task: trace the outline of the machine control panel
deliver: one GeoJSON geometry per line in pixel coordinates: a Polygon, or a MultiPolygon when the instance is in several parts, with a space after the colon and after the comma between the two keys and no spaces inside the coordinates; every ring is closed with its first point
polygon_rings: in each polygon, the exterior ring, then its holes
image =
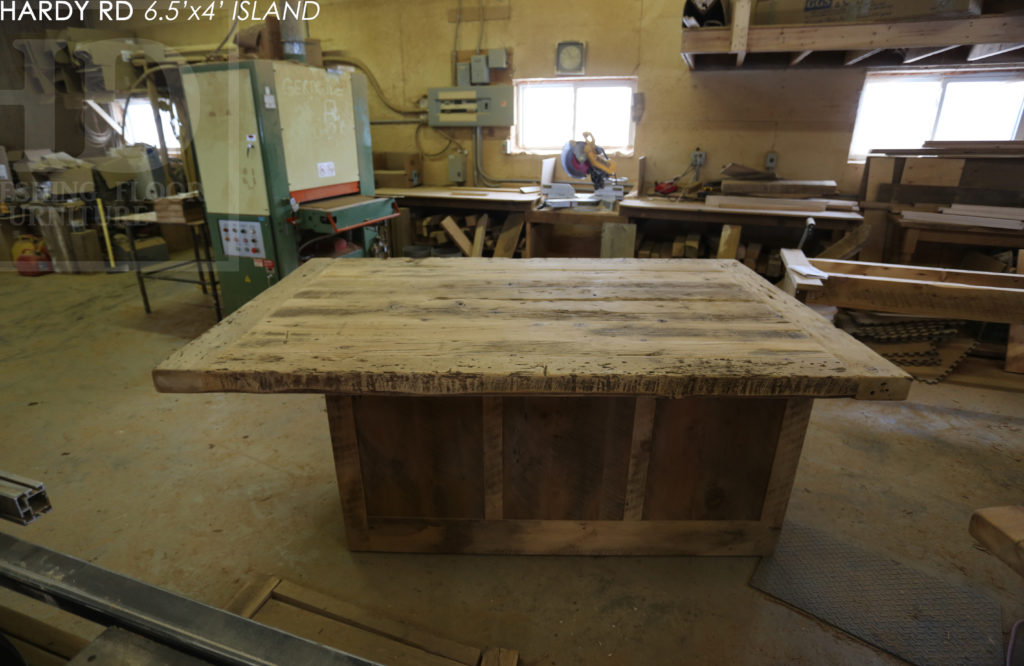
{"type": "Polygon", "coordinates": [[[225,256],[231,256],[246,257],[254,259],[261,259],[266,258],[266,251],[260,222],[250,221],[239,221],[222,219],[218,221],[220,234],[220,238],[225,256]]]}

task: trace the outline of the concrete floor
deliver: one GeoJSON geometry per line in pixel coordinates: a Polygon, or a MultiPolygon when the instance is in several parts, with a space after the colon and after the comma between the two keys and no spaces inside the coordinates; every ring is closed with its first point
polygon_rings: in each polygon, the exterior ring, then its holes
{"type": "MultiPolygon", "coordinates": [[[[0,425],[0,467],[46,481],[56,509],[31,527],[0,525],[1,530],[215,605],[223,605],[247,581],[261,574],[279,575],[344,598],[355,598],[464,643],[518,648],[526,665],[723,663],[891,664],[900,661],[775,601],[746,585],[758,562],[751,558],[636,558],[508,557],[357,554],[346,551],[322,398],[316,396],[160,395],[151,386],[150,369],[213,322],[212,310],[193,286],[163,283],[151,286],[155,313],[144,315],[133,275],[53,275],[31,279],[0,272],[0,425]]],[[[976,548],[966,530],[974,508],[1021,503],[1024,492],[1024,394],[958,387],[916,385],[906,403],[819,401],[815,408],[788,517],[822,528],[942,578],[984,588],[1003,605],[1003,631],[1024,614],[1024,582],[994,558],[976,548]]],[[[35,609],[35,603],[5,592],[0,603],[35,609]]]]}

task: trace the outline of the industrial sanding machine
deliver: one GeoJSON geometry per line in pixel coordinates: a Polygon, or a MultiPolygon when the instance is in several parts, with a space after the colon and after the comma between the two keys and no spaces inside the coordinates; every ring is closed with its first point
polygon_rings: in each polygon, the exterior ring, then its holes
{"type": "Polygon", "coordinates": [[[182,68],[182,80],[192,136],[223,295],[225,314],[234,310],[296,269],[306,257],[318,256],[360,257],[385,251],[378,230],[380,223],[398,215],[394,200],[375,198],[366,79],[358,72],[333,72],[296,62],[252,60],[201,64],[182,68]]]}

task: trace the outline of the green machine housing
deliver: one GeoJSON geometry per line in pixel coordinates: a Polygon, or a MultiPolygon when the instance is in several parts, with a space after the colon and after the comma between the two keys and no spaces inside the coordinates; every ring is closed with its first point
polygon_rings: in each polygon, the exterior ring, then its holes
{"type": "Polygon", "coordinates": [[[191,131],[221,285],[225,312],[230,313],[298,267],[309,250],[337,247],[327,238],[347,236],[354,244],[328,254],[335,256],[364,256],[376,239],[377,224],[396,215],[393,199],[375,199],[366,78],[355,72],[331,72],[297,62],[256,60],[183,67],[181,72],[191,131]]]}

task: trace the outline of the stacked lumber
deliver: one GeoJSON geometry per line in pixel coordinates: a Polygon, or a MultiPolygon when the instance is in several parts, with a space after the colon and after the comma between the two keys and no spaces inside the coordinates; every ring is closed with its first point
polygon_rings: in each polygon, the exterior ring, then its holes
{"type": "Polygon", "coordinates": [[[859,212],[859,203],[851,200],[816,198],[779,198],[748,196],[737,196],[711,195],[706,198],[705,204],[712,207],[730,209],[745,210],[801,212],[812,213],[830,211],[859,212]]]}
{"type": "Polygon", "coordinates": [[[154,211],[156,215],[157,222],[163,224],[175,223],[182,224],[204,220],[204,208],[198,193],[193,191],[156,199],[154,203],[154,211]]]}
{"type": "Polygon", "coordinates": [[[923,211],[909,210],[902,211],[901,218],[909,221],[935,223],[946,225],[1019,231],[1024,230],[1024,208],[993,206],[954,204],[948,207],[940,208],[940,212],[936,213],[923,211]]]}
{"type": "Polygon", "coordinates": [[[657,238],[638,236],[636,243],[636,258],[677,259],[723,258],[723,254],[742,262],[750,269],[769,278],[781,277],[783,266],[779,250],[766,248],[763,243],[752,241],[740,244],[738,237],[723,230],[723,236],[705,236],[696,232],[676,236],[673,240],[667,241],[657,238]]]}
{"type": "Polygon", "coordinates": [[[507,216],[504,222],[498,222],[486,214],[478,216],[472,215],[457,218],[450,215],[437,215],[421,218],[416,225],[416,240],[418,244],[435,247],[453,244],[463,256],[474,257],[483,257],[485,250],[491,250],[494,257],[513,257],[523,243],[522,232],[524,225],[524,215],[515,213],[507,216]]]}
{"type": "Polygon", "coordinates": [[[785,198],[790,197],[800,198],[805,197],[826,197],[834,195],[838,192],[838,186],[835,180],[822,180],[818,181],[804,180],[723,180],[722,185],[722,194],[727,195],[750,195],[785,198]]]}

